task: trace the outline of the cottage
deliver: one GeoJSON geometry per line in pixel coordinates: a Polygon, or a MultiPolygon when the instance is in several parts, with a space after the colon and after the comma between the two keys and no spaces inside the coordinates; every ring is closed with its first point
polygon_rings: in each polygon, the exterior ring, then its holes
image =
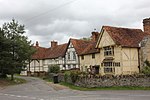
{"type": "Polygon", "coordinates": [[[79,59],[80,57],[80,70],[86,72],[94,72],[95,74],[99,74],[100,70],[100,60],[99,62],[100,58],[100,53],[99,49],[97,49],[95,48],[99,35],[99,33],[97,32],[92,32],[91,41],[89,41],[88,46],[85,47],[85,48],[80,55],[79,59]]]}
{"type": "Polygon", "coordinates": [[[89,41],[78,39],[70,39],[68,43],[68,44],[65,57],[66,69],[79,68],[80,64],[80,61],[79,56],[86,47],[88,46],[89,42],[89,41]]]}
{"type": "Polygon", "coordinates": [[[142,39],[146,36],[148,35],[145,33],[140,29],[134,29],[117,27],[107,26],[103,26],[101,30],[100,36],[97,43],[96,48],[99,48],[100,50],[100,60],[99,60],[101,63],[101,72],[100,72],[102,75],[107,74],[119,75],[122,74],[130,74],[139,73],[140,68],[139,61],[139,44],[142,39]]]}
{"type": "Polygon", "coordinates": [[[45,55],[44,59],[45,59],[44,65],[43,65],[46,70],[43,71],[47,71],[48,70],[48,66],[50,65],[54,65],[55,64],[59,65],[59,66],[61,70],[65,69],[65,54],[67,47],[67,43],[59,45],[58,44],[56,41],[51,41],[51,47],[47,49],[47,52],[46,50],[45,55]]]}
{"type": "Polygon", "coordinates": [[[30,61],[28,66],[27,64],[27,71],[36,72],[44,71],[44,69],[43,65],[45,60],[44,59],[45,53],[47,49],[48,48],[40,47],[38,41],[36,41],[36,45],[32,47],[35,48],[36,52],[32,55],[31,61],[30,61]]]}
{"type": "Polygon", "coordinates": [[[47,72],[48,70],[48,66],[54,64],[55,64],[59,65],[61,70],[64,69],[65,63],[65,54],[67,46],[67,43],[65,44],[58,45],[56,41],[51,41],[51,47],[49,48],[40,47],[38,43],[39,42],[36,42],[36,46],[33,47],[36,49],[36,53],[32,55],[32,59],[30,63],[27,68],[28,71],[35,72],[40,72],[44,71],[47,72]]]}

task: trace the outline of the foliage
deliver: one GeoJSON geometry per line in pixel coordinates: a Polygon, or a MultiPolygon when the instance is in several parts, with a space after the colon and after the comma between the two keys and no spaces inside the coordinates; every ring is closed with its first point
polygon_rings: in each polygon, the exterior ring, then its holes
{"type": "Polygon", "coordinates": [[[92,39],[83,37],[82,39],[81,37],[81,40],[90,41],[92,39]]]}
{"type": "Polygon", "coordinates": [[[53,64],[55,65],[49,65],[48,68],[48,73],[59,73],[60,72],[60,68],[59,65],[53,64]]]}
{"type": "Polygon", "coordinates": [[[81,73],[81,72],[76,70],[72,70],[71,72],[70,70],[70,77],[72,81],[72,83],[75,83],[79,77],[79,76],[81,73]]]}
{"type": "Polygon", "coordinates": [[[26,80],[21,78],[16,78],[16,76],[12,82],[10,78],[11,77],[8,77],[4,79],[0,79],[0,84],[1,82],[0,87],[3,86],[1,87],[6,86],[13,85],[22,84],[28,82],[26,80]]]}
{"type": "Polygon", "coordinates": [[[0,47],[1,45],[0,52],[0,73],[5,74],[11,74],[13,81],[13,75],[16,73],[20,73],[20,72],[26,65],[27,64],[26,61],[30,61],[29,60],[31,56],[34,52],[34,51],[31,45],[31,41],[28,41],[28,38],[22,34],[26,33],[25,32],[25,30],[24,25],[21,25],[13,19],[11,22],[5,23],[4,23],[0,29],[0,47]]]}
{"type": "Polygon", "coordinates": [[[142,72],[146,75],[150,75],[150,63],[147,59],[145,62],[146,67],[145,65],[142,72]]]}

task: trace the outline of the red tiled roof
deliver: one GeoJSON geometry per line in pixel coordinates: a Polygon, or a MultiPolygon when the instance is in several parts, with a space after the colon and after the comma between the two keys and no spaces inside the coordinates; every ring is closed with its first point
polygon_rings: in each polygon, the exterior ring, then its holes
{"type": "Polygon", "coordinates": [[[70,39],[70,41],[73,45],[73,47],[74,47],[77,54],[80,55],[83,51],[89,44],[91,41],[82,40],[78,39],[70,39]]]}
{"type": "Polygon", "coordinates": [[[148,35],[149,34],[144,33],[141,29],[136,29],[124,28],[116,27],[108,26],[104,26],[101,28],[107,31],[107,32],[111,37],[116,44],[119,45],[126,47],[139,47],[139,44],[144,37],[148,35]]]}
{"type": "Polygon", "coordinates": [[[95,42],[91,41],[87,47],[85,48],[81,54],[82,55],[90,54],[95,53],[99,53],[99,50],[95,48],[97,42],[95,42]]]}
{"type": "Polygon", "coordinates": [[[33,46],[33,47],[36,51],[32,56],[31,58],[34,59],[44,59],[46,50],[48,49],[46,48],[37,46],[33,46]]]}
{"type": "Polygon", "coordinates": [[[48,48],[45,53],[45,57],[44,58],[46,59],[51,58],[49,59],[56,58],[64,56],[67,48],[67,45],[69,44],[65,43],[67,44],[58,45],[52,48],[48,48]]]}
{"type": "Polygon", "coordinates": [[[75,49],[78,55],[81,55],[94,53],[98,53],[98,49],[95,48],[96,44],[96,41],[91,41],[76,39],[70,39],[70,41],[73,45],[73,46],[75,49]]]}

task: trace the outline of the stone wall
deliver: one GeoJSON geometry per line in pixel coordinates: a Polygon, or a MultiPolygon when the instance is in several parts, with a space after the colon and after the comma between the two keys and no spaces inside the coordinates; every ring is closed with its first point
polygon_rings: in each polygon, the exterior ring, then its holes
{"type": "Polygon", "coordinates": [[[140,46],[141,44],[140,53],[140,59],[141,71],[144,65],[145,67],[144,63],[146,60],[150,61],[150,36],[149,36],[147,37],[146,37],[141,41],[140,46]]]}
{"type": "MultiPolygon", "coordinates": [[[[58,74],[59,83],[60,82],[65,82],[73,84],[77,86],[86,87],[104,87],[119,86],[133,86],[137,87],[135,86],[144,87],[150,87],[150,76],[140,75],[129,75],[113,76],[91,76],[93,77],[85,76],[79,76],[75,83],[72,82],[71,77],[67,76],[67,77],[63,74],[58,74]]],[[[51,78],[52,80],[52,77],[51,78]]]]}
{"type": "Polygon", "coordinates": [[[77,80],[75,84],[76,86],[87,87],[104,87],[119,86],[133,86],[137,87],[135,86],[144,87],[150,87],[150,77],[148,76],[140,75],[142,76],[133,76],[129,75],[131,76],[119,76],[105,77],[107,76],[101,77],[96,77],[92,78],[86,77],[81,77],[77,80]]]}

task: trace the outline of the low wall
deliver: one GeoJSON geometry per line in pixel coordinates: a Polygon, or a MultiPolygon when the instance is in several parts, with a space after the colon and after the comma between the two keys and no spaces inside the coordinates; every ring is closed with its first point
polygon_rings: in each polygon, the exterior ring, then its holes
{"type": "Polygon", "coordinates": [[[96,77],[92,78],[86,77],[80,77],[75,83],[76,86],[87,87],[105,87],[120,86],[133,86],[137,87],[135,86],[144,87],[150,87],[150,77],[148,76],[119,76],[111,77],[107,77],[103,76],[105,77],[96,77]]]}
{"type": "MultiPolygon", "coordinates": [[[[78,76],[77,80],[74,82],[72,82],[72,80],[70,76],[67,76],[67,77],[63,74],[58,74],[58,78],[60,83],[61,81],[73,84],[77,86],[86,87],[105,87],[120,86],[133,86],[137,87],[135,86],[144,87],[150,87],[150,76],[140,75],[131,75],[115,76],[92,76],[94,77],[85,76],[87,77],[83,76],[78,76]]],[[[52,77],[51,78],[52,80],[52,77]]]]}

